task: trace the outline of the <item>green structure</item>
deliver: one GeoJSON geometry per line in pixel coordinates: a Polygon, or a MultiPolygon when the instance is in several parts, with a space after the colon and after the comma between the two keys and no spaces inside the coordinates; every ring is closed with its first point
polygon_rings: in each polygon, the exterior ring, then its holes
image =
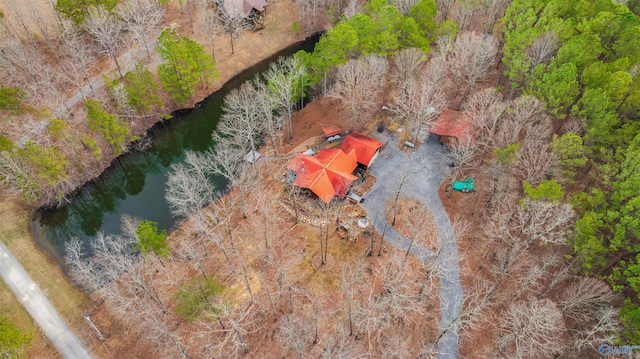
{"type": "Polygon", "coordinates": [[[470,192],[475,190],[473,178],[469,177],[463,181],[459,181],[455,182],[452,184],[452,188],[454,191],[465,192],[470,192]]]}

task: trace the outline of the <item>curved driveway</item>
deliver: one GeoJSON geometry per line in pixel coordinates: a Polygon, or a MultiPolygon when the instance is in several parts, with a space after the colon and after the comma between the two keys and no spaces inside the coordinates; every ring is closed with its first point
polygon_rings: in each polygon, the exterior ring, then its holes
{"type": "MultiPolygon", "coordinates": [[[[375,133],[374,137],[386,144],[370,170],[377,179],[376,183],[365,196],[366,200],[363,204],[369,218],[383,218],[385,205],[389,200],[393,200],[396,190],[405,172],[408,176],[402,187],[401,196],[416,199],[425,205],[431,212],[437,229],[441,247],[441,253],[438,257],[431,251],[415,243],[410,253],[423,262],[437,261],[440,290],[439,296],[441,317],[440,326],[441,336],[438,342],[437,357],[443,359],[458,358],[458,330],[457,321],[460,313],[463,294],[459,277],[459,265],[457,245],[449,217],[438,195],[438,189],[448,171],[446,151],[440,143],[433,139],[428,140],[411,154],[409,158],[405,160],[406,153],[399,149],[397,136],[391,136],[386,133],[379,134],[375,133]]],[[[411,242],[389,226],[386,230],[385,240],[402,250],[406,250],[411,242]]],[[[376,229],[380,234],[384,231],[384,221],[377,220],[376,229]]]]}
{"type": "Polygon", "coordinates": [[[81,340],[71,331],[52,305],[11,253],[4,244],[0,241],[0,275],[7,285],[8,285],[49,340],[63,357],[71,359],[92,358],[89,352],[85,347],[81,340]]]}

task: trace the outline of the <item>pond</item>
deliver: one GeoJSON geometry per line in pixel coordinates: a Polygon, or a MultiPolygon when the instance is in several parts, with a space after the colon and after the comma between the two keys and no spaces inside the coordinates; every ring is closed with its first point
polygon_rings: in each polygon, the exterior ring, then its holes
{"type": "Polygon", "coordinates": [[[289,56],[299,50],[311,51],[320,36],[316,34],[303,42],[281,51],[270,58],[244,71],[229,81],[218,91],[208,97],[194,108],[175,112],[172,119],[156,124],[148,133],[149,146],[143,151],[133,150],[115,159],[109,168],[97,178],[87,183],[78,191],[70,197],[70,203],[60,208],[43,208],[35,212],[31,227],[34,238],[39,247],[64,268],[64,243],[74,237],[87,242],[100,231],[107,233],[120,233],[120,217],[125,214],[158,222],[160,229],[171,230],[177,219],[172,216],[164,196],[166,187],[167,173],[171,164],[183,161],[186,150],[203,152],[215,146],[211,136],[219,120],[224,97],[228,92],[267,69],[270,63],[281,56],[289,56]]]}

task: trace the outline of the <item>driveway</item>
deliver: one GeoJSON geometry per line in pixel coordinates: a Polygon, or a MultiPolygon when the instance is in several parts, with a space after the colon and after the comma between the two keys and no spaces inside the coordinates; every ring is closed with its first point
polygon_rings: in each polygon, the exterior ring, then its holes
{"type": "Polygon", "coordinates": [[[63,357],[71,359],[92,358],[82,341],[72,332],[61,318],[53,306],[10,252],[4,244],[0,241],[0,275],[5,282],[11,289],[17,298],[23,305],[45,335],[63,357]]]}
{"type": "MultiPolygon", "coordinates": [[[[386,144],[370,170],[377,179],[376,183],[366,195],[363,205],[370,219],[378,218],[375,229],[380,233],[384,232],[385,221],[380,220],[384,215],[385,205],[394,198],[398,186],[404,174],[408,175],[401,189],[401,196],[412,198],[421,202],[429,209],[434,220],[442,250],[438,259],[433,252],[422,246],[414,244],[410,253],[423,262],[430,263],[437,260],[440,289],[439,295],[441,316],[440,329],[443,333],[438,343],[437,357],[443,359],[458,358],[458,327],[456,322],[460,313],[463,294],[460,282],[458,252],[451,222],[438,195],[438,189],[448,172],[448,162],[446,158],[446,150],[436,139],[429,139],[407,157],[408,152],[401,151],[398,146],[398,136],[385,133],[375,133],[374,137],[386,144]]],[[[389,226],[386,230],[385,240],[402,250],[406,250],[411,242],[389,226]]]]}

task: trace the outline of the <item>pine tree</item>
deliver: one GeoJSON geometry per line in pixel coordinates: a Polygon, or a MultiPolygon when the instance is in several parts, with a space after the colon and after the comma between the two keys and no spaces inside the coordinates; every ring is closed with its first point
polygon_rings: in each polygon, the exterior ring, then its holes
{"type": "Polygon", "coordinates": [[[163,105],[162,100],[158,94],[159,86],[148,68],[141,63],[138,63],[133,71],[128,71],[125,75],[125,89],[128,94],[129,100],[129,105],[139,113],[143,115],[148,115],[151,109],[154,105],[161,109],[163,105]]]}
{"type": "Polygon", "coordinates": [[[116,156],[122,153],[128,137],[130,133],[130,131],[126,124],[119,120],[115,114],[111,114],[105,111],[102,105],[98,102],[94,100],[88,100],[86,104],[88,122],[88,126],[91,130],[100,132],[111,146],[113,151],[116,156]]]}
{"type": "Polygon", "coordinates": [[[180,105],[185,105],[194,96],[196,87],[204,83],[208,86],[209,82],[214,80],[218,77],[218,73],[215,69],[215,61],[206,52],[203,46],[186,37],[180,36],[173,30],[169,29],[165,29],[158,39],[159,44],[156,49],[162,59],[167,62],[158,67],[158,74],[161,80],[163,86],[173,99],[180,105]]]}

